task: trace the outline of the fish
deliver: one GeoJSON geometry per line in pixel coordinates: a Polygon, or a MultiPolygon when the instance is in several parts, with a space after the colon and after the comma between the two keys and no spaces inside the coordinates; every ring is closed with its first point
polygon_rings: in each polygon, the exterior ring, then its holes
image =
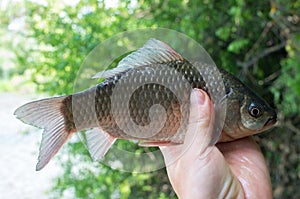
{"type": "MultiPolygon", "coordinates": [[[[36,166],[37,172],[45,167],[51,159],[71,136],[81,131],[87,131],[86,138],[89,151],[94,160],[102,159],[116,139],[139,140],[141,146],[162,146],[182,144],[187,127],[189,112],[189,100],[192,89],[196,88],[204,90],[212,99],[214,90],[219,91],[218,84],[207,82],[207,71],[211,70],[207,64],[198,64],[202,70],[197,69],[194,64],[183,57],[167,44],[152,37],[140,48],[123,58],[115,68],[97,73],[93,78],[105,78],[102,82],[90,88],[77,93],[58,97],[53,97],[30,102],[18,108],[14,113],[16,117],[25,123],[44,129],[39,150],[38,162],[36,166]]],[[[246,86],[237,78],[223,69],[218,68],[221,78],[221,83],[224,87],[225,107],[227,111],[225,116],[221,135],[214,138],[218,142],[227,142],[259,133],[269,129],[277,122],[277,112],[265,101],[246,86]]]]}

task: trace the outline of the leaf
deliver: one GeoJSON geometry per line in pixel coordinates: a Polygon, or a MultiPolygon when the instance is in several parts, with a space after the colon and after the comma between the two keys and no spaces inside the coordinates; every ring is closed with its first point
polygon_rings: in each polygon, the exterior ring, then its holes
{"type": "Polygon", "coordinates": [[[249,39],[241,38],[242,39],[238,39],[231,42],[228,47],[227,46],[228,51],[235,53],[240,53],[241,50],[249,43],[249,39]]]}
{"type": "Polygon", "coordinates": [[[231,31],[232,30],[228,27],[223,27],[219,28],[216,32],[216,35],[221,39],[225,41],[229,38],[231,31]]]}

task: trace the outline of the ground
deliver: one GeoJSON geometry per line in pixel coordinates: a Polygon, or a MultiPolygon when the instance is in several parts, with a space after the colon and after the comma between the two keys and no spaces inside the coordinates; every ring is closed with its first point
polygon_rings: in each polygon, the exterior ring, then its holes
{"type": "Polygon", "coordinates": [[[35,169],[35,165],[37,162],[39,144],[41,137],[42,130],[29,126],[16,119],[13,113],[16,108],[23,104],[32,100],[32,97],[13,93],[0,93],[0,148],[0,198],[12,199],[19,198],[28,199],[37,198],[41,199],[48,198],[45,192],[51,188],[51,179],[57,175],[59,175],[60,170],[54,161],[49,163],[42,171],[36,172],[35,169]],[[25,135],[23,134],[27,132],[31,132],[25,135]]]}

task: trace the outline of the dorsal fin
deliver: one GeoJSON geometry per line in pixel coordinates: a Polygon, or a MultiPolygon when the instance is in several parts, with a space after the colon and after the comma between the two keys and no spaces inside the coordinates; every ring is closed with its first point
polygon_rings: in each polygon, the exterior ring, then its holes
{"type": "Polygon", "coordinates": [[[143,47],[132,53],[127,56],[120,61],[117,67],[124,67],[128,68],[128,67],[132,68],[142,66],[148,65],[152,64],[165,63],[178,60],[183,60],[182,56],[178,54],[178,53],[165,43],[156,39],[152,38],[147,41],[143,47]]]}
{"type": "Polygon", "coordinates": [[[137,68],[141,66],[149,65],[154,64],[160,64],[169,62],[174,61],[182,61],[183,59],[184,58],[173,49],[165,43],[156,39],[152,38],[145,43],[143,47],[123,58],[118,64],[116,68],[110,70],[104,71],[102,71],[96,74],[93,78],[108,78],[120,73],[123,72],[127,71],[133,68],[137,68]]]}

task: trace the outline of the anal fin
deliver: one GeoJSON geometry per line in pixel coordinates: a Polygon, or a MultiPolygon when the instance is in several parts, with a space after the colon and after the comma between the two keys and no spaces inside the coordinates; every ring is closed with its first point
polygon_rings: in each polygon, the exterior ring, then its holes
{"type": "Polygon", "coordinates": [[[87,144],[89,152],[91,156],[94,161],[97,161],[104,157],[105,155],[113,144],[115,141],[117,139],[111,136],[107,133],[100,129],[96,128],[89,130],[86,133],[87,144]]]}

